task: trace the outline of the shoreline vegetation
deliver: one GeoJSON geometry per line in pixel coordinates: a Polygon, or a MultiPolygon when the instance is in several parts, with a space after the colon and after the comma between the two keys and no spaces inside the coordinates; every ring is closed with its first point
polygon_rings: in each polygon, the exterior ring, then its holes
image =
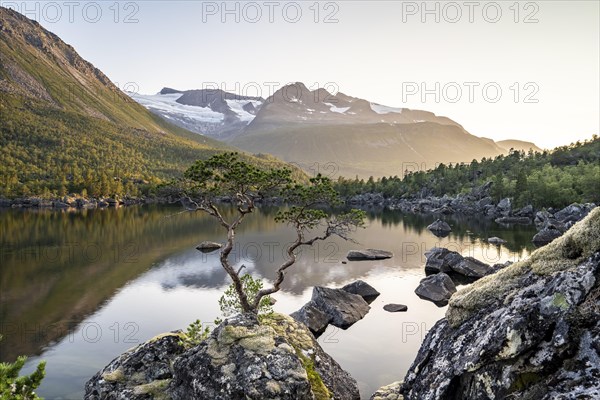
{"type": "MultiPolygon", "coordinates": [[[[595,134],[592,139],[557,148],[551,151],[535,152],[511,151],[509,155],[478,161],[474,160],[469,164],[439,165],[434,169],[426,171],[405,171],[403,179],[397,176],[366,180],[338,178],[333,185],[346,204],[418,212],[434,212],[441,207],[447,207],[438,211],[443,214],[459,212],[471,215],[479,213],[497,218],[497,214],[484,206],[500,204],[506,198],[511,199],[511,208],[530,208],[537,210],[548,208],[562,208],[574,203],[600,203],[600,138],[595,134]],[[483,199],[483,204],[476,210],[460,207],[455,210],[448,210],[448,205],[483,199]]],[[[93,174],[86,174],[88,182],[84,181],[75,184],[71,176],[61,177],[61,187],[47,186],[36,196],[18,188],[27,187],[27,183],[19,183],[18,176],[10,176],[0,193],[0,207],[27,208],[82,209],[124,206],[143,204],[175,204],[179,198],[174,181],[162,182],[143,180],[131,180],[129,185],[123,185],[119,178],[103,176],[103,183],[95,186],[93,174]]],[[[279,198],[264,198],[263,203],[282,204],[279,198]]]]}

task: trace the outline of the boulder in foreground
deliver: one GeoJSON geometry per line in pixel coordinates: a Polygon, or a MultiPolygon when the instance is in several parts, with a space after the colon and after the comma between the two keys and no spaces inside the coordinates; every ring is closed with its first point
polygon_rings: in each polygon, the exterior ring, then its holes
{"type": "Polygon", "coordinates": [[[357,382],[325,353],[307,329],[289,317],[273,313],[260,324],[253,315],[241,315],[228,319],[216,328],[205,341],[187,350],[178,344],[178,336],[173,334],[145,343],[125,353],[113,361],[86,384],[86,399],[163,399],[260,400],[265,399],[300,400],[327,399],[334,398],[356,400],[360,399],[357,382]]]}
{"type": "Polygon", "coordinates": [[[431,400],[436,399],[493,399],[514,398],[547,400],[554,399],[600,399],[600,251],[600,209],[596,209],[562,236],[546,246],[535,251],[529,258],[507,266],[496,273],[486,277],[463,289],[452,297],[446,316],[430,330],[402,385],[394,389],[394,395],[403,395],[405,399],[431,400]]]}

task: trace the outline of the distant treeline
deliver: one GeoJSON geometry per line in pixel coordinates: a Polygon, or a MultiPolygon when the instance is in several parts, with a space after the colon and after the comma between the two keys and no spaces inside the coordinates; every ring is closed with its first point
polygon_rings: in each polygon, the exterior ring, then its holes
{"type": "Polygon", "coordinates": [[[508,155],[501,155],[494,158],[484,158],[480,161],[474,160],[470,163],[448,165],[440,164],[434,170],[406,172],[403,178],[398,176],[364,180],[339,178],[335,188],[345,197],[367,193],[380,193],[387,198],[454,195],[470,192],[473,188],[492,180],[491,195],[496,201],[506,197],[513,198],[516,206],[531,204],[536,207],[562,207],[575,202],[591,202],[600,203],[600,138],[596,135],[590,140],[556,148],[552,151],[536,152],[511,151],[508,155]]]}

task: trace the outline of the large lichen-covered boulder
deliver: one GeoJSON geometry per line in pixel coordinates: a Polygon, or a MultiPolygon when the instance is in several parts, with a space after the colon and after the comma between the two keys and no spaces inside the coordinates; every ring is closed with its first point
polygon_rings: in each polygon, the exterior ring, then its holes
{"type": "Polygon", "coordinates": [[[181,343],[181,333],[173,332],[158,336],[124,353],[112,361],[87,382],[85,388],[85,400],[124,399],[138,400],[170,398],[166,390],[173,376],[172,361],[186,350],[181,343]]]}
{"type": "Polygon", "coordinates": [[[600,398],[600,280],[600,209],[596,209],[570,229],[566,234],[533,253],[528,259],[510,265],[493,275],[487,276],[453,295],[446,316],[430,330],[402,385],[394,389],[396,394],[401,394],[407,399],[497,399],[510,398],[533,399],[579,398],[592,399],[600,398]]]}
{"type": "Polygon", "coordinates": [[[325,353],[305,326],[285,315],[273,314],[259,324],[255,317],[248,315],[240,315],[228,320],[216,328],[207,340],[178,357],[174,364],[174,377],[170,385],[169,392],[173,399],[203,399],[220,400],[279,399],[284,400],[301,399],[360,399],[356,381],[325,353]]]}

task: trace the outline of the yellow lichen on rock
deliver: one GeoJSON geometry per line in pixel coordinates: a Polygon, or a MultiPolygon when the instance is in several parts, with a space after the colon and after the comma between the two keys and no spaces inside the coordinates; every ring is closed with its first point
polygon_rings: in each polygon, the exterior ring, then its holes
{"type": "Polygon", "coordinates": [[[133,389],[133,394],[137,396],[141,396],[148,395],[152,398],[156,400],[166,400],[172,398],[165,392],[171,380],[169,379],[165,379],[163,380],[156,380],[149,383],[136,386],[133,389]]]}
{"type": "Polygon", "coordinates": [[[102,379],[109,382],[121,382],[125,380],[125,376],[123,371],[120,367],[114,370],[115,371],[105,373],[102,375],[102,379]]]}

